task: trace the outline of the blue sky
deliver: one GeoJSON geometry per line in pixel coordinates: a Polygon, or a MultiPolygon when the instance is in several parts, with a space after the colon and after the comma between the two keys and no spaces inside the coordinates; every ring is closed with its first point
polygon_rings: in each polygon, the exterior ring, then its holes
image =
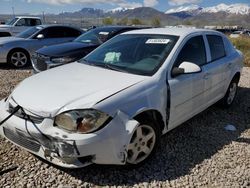
{"type": "Polygon", "coordinates": [[[0,14],[11,14],[13,6],[16,14],[23,14],[27,13],[34,14],[40,14],[44,11],[46,13],[58,13],[66,11],[75,11],[79,10],[84,7],[88,7],[99,8],[109,10],[118,7],[124,7],[128,8],[146,6],[153,7],[161,11],[165,11],[171,8],[179,6],[193,4],[197,4],[203,7],[213,6],[222,3],[229,4],[238,3],[242,3],[250,5],[250,0],[0,0],[0,14]]]}

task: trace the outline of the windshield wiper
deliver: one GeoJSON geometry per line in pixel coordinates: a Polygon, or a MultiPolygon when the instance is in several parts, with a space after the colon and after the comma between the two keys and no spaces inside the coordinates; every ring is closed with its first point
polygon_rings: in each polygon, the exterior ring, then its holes
{"type": "Polygon", "coordinates": [[[87,65],[101,67],[106,68],[105,64],[103,63],[99,63],[87,61],[86,59],[83,59],[79,62],[82,63],[87,64],[87,65]]]}
{"type": "Polygon", "coordinates": [[[121,68],[119,68],[119,66],[114,65],[106,63],[104,63],[105,67],[111,70],[115,70],[116,71],[128,73],[129,72],[121,68]]]}
{"type": "Polygon", "coordinates": [[[84,59],[82,61],[85,63],[83,64],[92,65],[90,66],[95,66],[104,68],[117,71],[121,72],[125,72],[127,73],[129,72],[121,68],[118,68],[118,66],[107,63],[93,63],[84,59]]]}

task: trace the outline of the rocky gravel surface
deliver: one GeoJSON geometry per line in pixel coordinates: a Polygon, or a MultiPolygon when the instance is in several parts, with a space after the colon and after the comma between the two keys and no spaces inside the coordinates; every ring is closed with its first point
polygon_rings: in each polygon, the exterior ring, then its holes
{"type": "MultiPolygon", "coordinates": [[[[161,147],[153,159],[146,164],[136,169],[126,169],[115,166],[92,165],[82,169],[72,170],[60,169],[46,163],[29,153],[15,146],[3,138],[0,138],[0,187],[70,187],[123,187],[127,186],[132,187],[236,187],[250,187],[250,68],[244,68],[237,99],[232,107],[228,109],[222,109],[216,106],[212,106],[204,112],[162,137],[161,147]],[[229,124],[236,126],[236,131],[229,131],[225,130],[225,126],[229,124]]],[[[16,70],[0,67],[0,97],[2,98],[9,94],[11,88],[26,77],[31,75],[31,70],[16,70]]]]}

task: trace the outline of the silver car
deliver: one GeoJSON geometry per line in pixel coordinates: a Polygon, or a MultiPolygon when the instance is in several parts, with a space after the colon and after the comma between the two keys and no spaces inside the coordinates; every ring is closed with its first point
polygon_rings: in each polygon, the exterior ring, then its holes
{"type": "Polygon", "coordinates": [[[0,38],[0,63],[8,63],[13,65],[16,67],[23,67],[29,63],[30,63],[30,58],[35,51],[45,46],[63,43],[71,41],[83,33],[80,29],[68,26],[56,25],[43,25],[39,26],[33,27],[22,32],[14,37],[4,37],[0,38]]]}

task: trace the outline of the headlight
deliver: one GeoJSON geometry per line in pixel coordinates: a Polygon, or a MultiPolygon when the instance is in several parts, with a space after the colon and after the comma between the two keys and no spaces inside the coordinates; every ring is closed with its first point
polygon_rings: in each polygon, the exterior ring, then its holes
{"type": "Polygon", "coordinates": [[[73,132],[85,133],[89,133],[94,131],[98,129],[103,125],[105,125],[110,117],[105,113],[92,109],[86,109],[84,110],[74,110],[62,113],[55,117],[55,121],[54,124],[60,128],[73,132]]]}
{"type": "Polygon", "coordinates": [[[62,64],[64,64],[72,62],[76,59],[72,57],[62,57],[60,58],[52,58],[51,61],[55,63],[62,64]]]}

